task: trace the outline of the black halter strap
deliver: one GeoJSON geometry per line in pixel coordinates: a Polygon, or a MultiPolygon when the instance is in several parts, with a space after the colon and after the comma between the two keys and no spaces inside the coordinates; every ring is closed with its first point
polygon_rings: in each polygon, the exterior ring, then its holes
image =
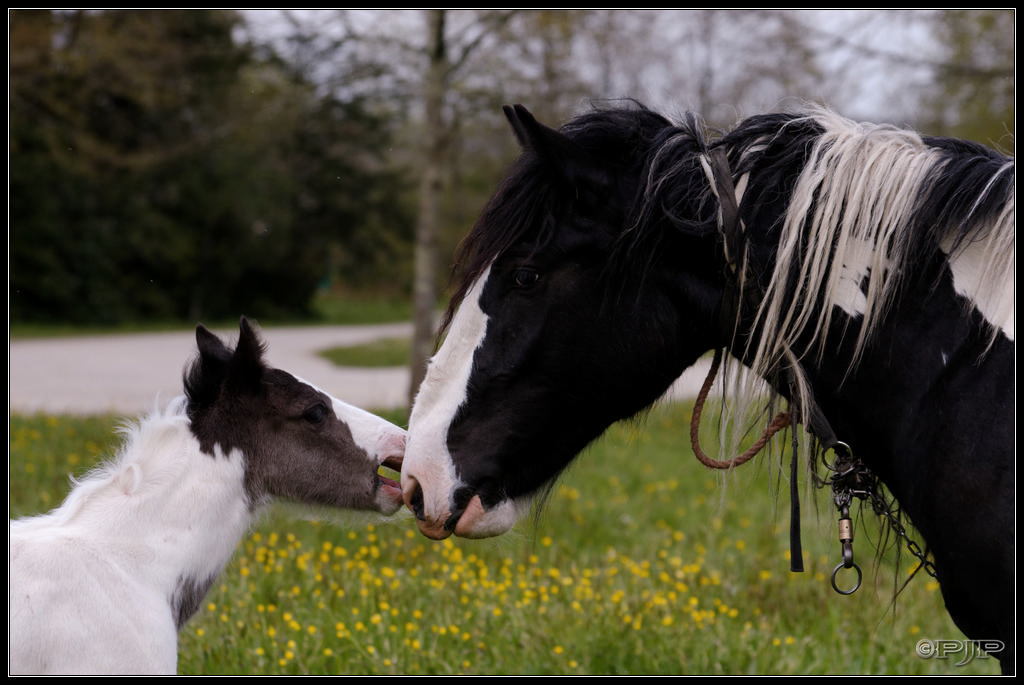
{"type": "Polygon", "coordinates": [[[710,151],[709,162],[721,213],[721,229],[724,240],[726,260],[728,267],[735,272],[740,268],[738,260],[739,254],[741,224],[738,213],[738,206],[731,172],[726,152],[721,146],[710,151]]]}
{"type": "MultiPolygon", "coordinates": [[[[725,292],[722,301],[721,322],[726,336],[731,338],[738,321],[744,312],[756,311],[761,302],[762,294],[755,282],[747,282],[744,271],[745,264],[741,257],[742,234],[743,230],[731,170],[725,149],[720,146],[709,151],[710,175],[720,207],[720,224],[726,261],[725,292]]],[[[841,444],[813,397],[807,404],[807,417],[791,411],[792,450],[790,484],[791,508],[790,542],[791,548],[791,572],[803,572],[802,549],[800,534],[800,508],[797,481],[797,441],[795,425],[802,422],[825,450],[830,450],[841,444]]],[[[780,369],[781,381],[789,385],[791,398],[799,393],[794,369],[780,369]]],[[[794,407],[800,404],[790,401],[794,407]]]]}
{"type": "MultiPolygon", "coordinates": [[[[710,151],[708,158],[721,213],[721,231],[723,238],[726,260],[725,294],[722,304],[722,318],[726,325],[723,329],[730,338],[739,316],[760,305],[763,295],[755,279],[746,279],[743,270],[745,266],[740,256],[742,252],[743,232],[730,165],[724,148],[716,147],[710,151]]],[[[808,416],[798,418],[826,449],[831,449],[839,442],[829,423],[816,403],[812,400],[808,405],[808,416]]],[[[789,378],[783,378],[796,393],[793,369],[787,369],[782,372],[789,378]]]]}

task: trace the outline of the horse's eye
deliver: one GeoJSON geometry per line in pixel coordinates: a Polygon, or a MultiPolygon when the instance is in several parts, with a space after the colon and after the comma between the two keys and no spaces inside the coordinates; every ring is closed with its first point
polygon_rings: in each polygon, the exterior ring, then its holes
{"type": "Polygon", "coordinates": [[[305,410],[302,415],[302,418],[306,421],[312,424],[319,424],[329,415],[330,411],[327,406],[322,403],[318,403],[305,410]]]}
{"type": "Polygon", "coordinates": [[[538,272],[532,269],[523,267],[516,270],[513,274],[513,282],[516,287],[523,289],[531,287],[539,281],[540,276],[538,272]]]}

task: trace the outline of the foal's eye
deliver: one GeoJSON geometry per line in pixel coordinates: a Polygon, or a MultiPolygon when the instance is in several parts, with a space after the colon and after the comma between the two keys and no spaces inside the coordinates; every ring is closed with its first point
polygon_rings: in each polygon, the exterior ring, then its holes
{"type": "Polygon", "coordinates": [[[513,274],[513,282],[515,287],[523,289],[531,287],[539,281],[540,276],[538,272],[533,269],[523,267],[515,270],[513,274]]]}
{"type": "Polygon", "coordinates": [[[312,424],[319,424],[329,415],[330,411],[327,406],[322,403],[318,403],[305,410],[302,415],[302,418],[306,421],[312,424]]]}

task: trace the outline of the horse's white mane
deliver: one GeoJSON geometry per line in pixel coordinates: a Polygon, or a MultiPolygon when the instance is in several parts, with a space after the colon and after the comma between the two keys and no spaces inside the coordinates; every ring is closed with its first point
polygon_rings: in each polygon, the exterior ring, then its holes
{"type": "MultiPolygon", "coordinates": [[[[781,230],[775,270],[756,317],[760,333],[751,355],[754,374],[735,374],[734,391],[740,400],[735,415],[740,417],[765,400],[758,379],[789,365],[799,370],[798,360],[825,353],[825,337],[838,307],[849,314],[857,335],[851,366],[855,364],[900,285],[904,261],[913,257],[910,231],[916,202],[929,180],[942,171],[942,153],[925,143],[917,133],[887,125],[856,123],[823,108],[809,108],[794,125],[810,120],[822,129],[795,186],[781,230]],[[797,339],[817,341],[816,350],[797,350],[797,339]]],[[[967,217],[967,239],[961,226],[934,226],[956,275],[956,261],[965,266],[969,301],[993,323],[993,338],[1000,330],[1013,337],[1015,253],[1014,196],[1009,197],[995,225],[982,225],[975,212],[1003,175],[1016,173],[1011,159],[979,193],[967,217]]],[[[746,178],[737,180],[737,188],[743,190],[746,178]]],[[[807,397],[806,387],[801,387],[801,397],[807,397]]],[[[807,382],[798,372],[800,385],[807,382]]]]}
{"type": "MultiPolygon", "coordinates": [[[[890,302],[903,271],[901,261],[908,257],[907,233],[916,201],[930,176],[935,174],[942,155],[922,141],[917,133],[887,125],[857,123],[824,109],[813,109],[806,115],[824,128],[796,185],[783,227],[775,271],[758,316],[764,328],[756,366],[760,372],[779,362],[798,337],[810,329],[815,340],[823,341],[836,305],[861,318],[854,362],[890,302]],[[802,263],[794,308],[792,294],[783,292],[795,263],[802,263]],[[825,308],[817,306],[814,293],[824,293],[825,308]],[[861,292],[862,280],[867,283],[866,293],[861,292]],[[814,230],[821,225],[835,230],[814,230]]],[[[980,310],[1012,311],[1014,262],[1014,203],[1011,197],[997,225],[989,230],[983,257],[988,266],[974,298],[980,310]]],[[[952,227],[939,227],[947,253],[957,238],[952,227]]],[[[979,194],[975,207],[992,188],[992,182],[979,194]]],[[[1014,173],[1012,161],[999,173],[1014,173]]]]}

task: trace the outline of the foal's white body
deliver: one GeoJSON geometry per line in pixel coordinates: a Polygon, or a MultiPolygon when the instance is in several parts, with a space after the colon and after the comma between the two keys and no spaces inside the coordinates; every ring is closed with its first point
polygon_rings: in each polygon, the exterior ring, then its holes
{"type": "Polygon", "coordinates": [[[186,417],[179,411],[148,418],[136,428],[118,461],[79,484],[61,507],[48,514],[10,523],[10,668],[12,673],[175,673],[177,660],[177,620],[172,606],[182,578],[215,579],[248,529],[253,514],[243,491],[243,460],[237,452],[212,458],[200,452],[198,442],[189,434],[186,417]],[[104,616],[97,631],[94,616],[104,616]]]}
{"type": "Polygon", "coordinates": [[[345,403],[288,374],[262,365],[260,341],[243,319],[241,340],[234,355],[203,328],[197,335],[201,357],[186,380],[186,395],[128,429],[125,443],[117,457],[77,483],[61,506],[48,514],[9,523],[9,671],[13,674],[174,674],[177,667],[177,631],[198,608],[205,593],[223,569],[262,506],[278,495],[305,504],[392,514],[402,505],[398,484],[377,475],[378,465],[386,460],[394,465],[404,449],[405,432],[383,419],[345,403]]]}

